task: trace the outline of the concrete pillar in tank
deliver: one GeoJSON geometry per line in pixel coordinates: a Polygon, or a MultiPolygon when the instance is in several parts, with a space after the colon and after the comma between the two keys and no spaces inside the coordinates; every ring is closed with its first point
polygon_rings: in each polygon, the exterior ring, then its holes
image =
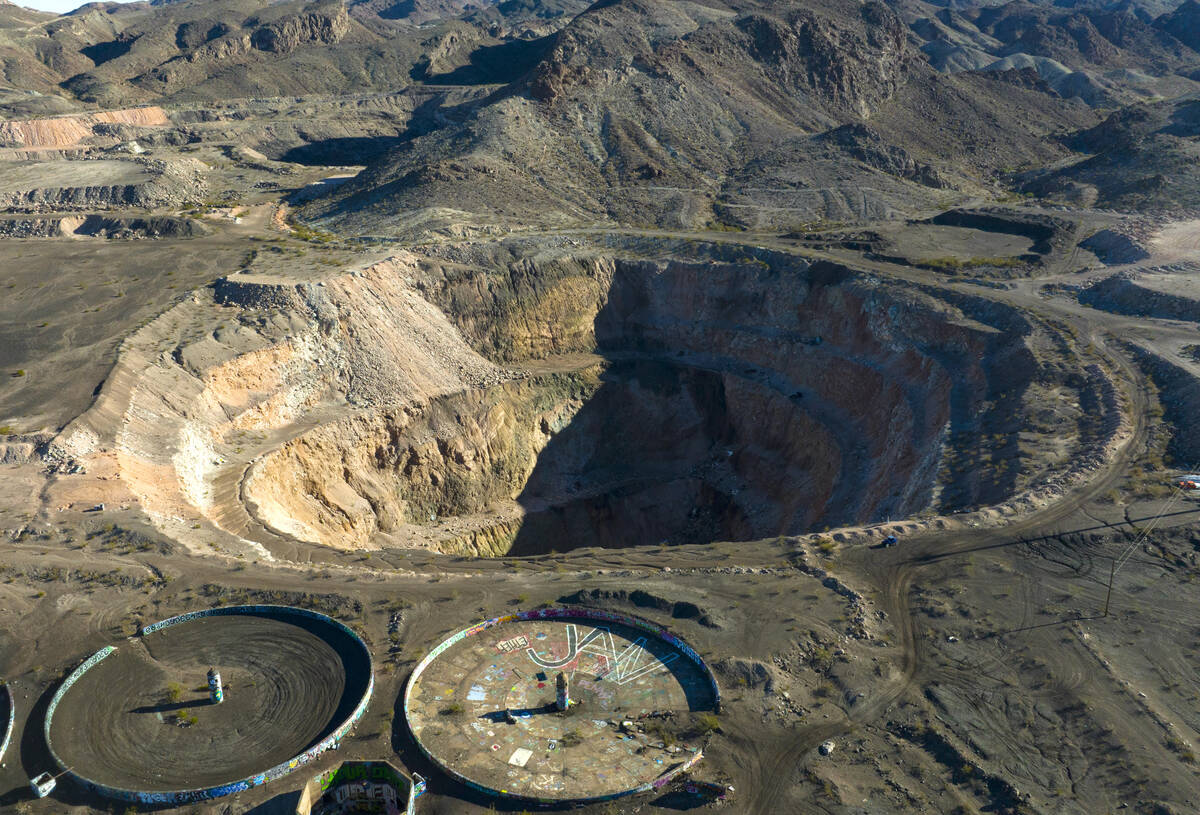
{"type": "Polygon", "coordinates": [[[207,672],[208,684],[210,696],[210,702],[217,705],[223,701],[223,688],[221,678],[219,673],[214,667],[207,672]]]}
{"type": "Polygon", "coordinates": [[[566,711],[570,705],[569,681],[565,673],[559,672],[556,679],[556,709],[559,711],[566,711]]]}

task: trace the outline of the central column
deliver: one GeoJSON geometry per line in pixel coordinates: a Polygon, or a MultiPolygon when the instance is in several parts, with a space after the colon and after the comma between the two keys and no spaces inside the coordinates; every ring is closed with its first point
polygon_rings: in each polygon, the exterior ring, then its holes
{"type": "Polygon", "coordinates": [[[569,682],[568,677],[562,672],[558,672],[556,679],[556,709],[561,712],[567,710],[570,705],[569,682]]]}
{"type": "Polygon", "coordinates": [[[223,690],[221,678],[219,673],[214,667],[208,670],[207,678],[211,704],[220,704],[223,700],[223,690]]]}

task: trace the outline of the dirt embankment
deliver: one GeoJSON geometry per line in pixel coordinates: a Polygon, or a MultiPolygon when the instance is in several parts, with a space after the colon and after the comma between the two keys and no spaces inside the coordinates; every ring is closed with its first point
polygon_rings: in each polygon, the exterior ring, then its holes
{"type": "Polygon", "coordinates": [[[1145,237],[1133,233],[1129,230],[1117,229],[1104,229],[1097,232],[1079,244],[1081,248],[1091,251],[1106,265],[1115,265],[1133,263],[1150,258],[1150,253],[1145,246],[1145,237]]]}
{"type": "Polygon", "coordinates": [[[31,120],[16,120],[0,122],[0,145],[23,148],[69,148],[80,144],[96,135],[97,125],[129,125],[139,127],[154,127],[170,125],[170,121],[163,109],[156,106],[143,107],[31,120]]]}
{"type": "Polygon", "coordinates": [[[1186,281],[1200,271],[1200,264],[1190,263],[1180,263],[1172,266],[1132,272],[1125,272],[1107,277],[1079,292],[1078,298],[1081,303],[1098,309],[1127,315],[1200,322],[1200,288],[1192,291],[1193,297],[1170,291],[1158,290],[1146,282],[1152,283],[1156,277],[1176,277],[1186,281]]]}
{"type": "Polygon", "coordinates": [[[16,212],[126,208],[159,208],[177,206],[202,199],[207,189],[204,164],[193,160],[162,161],[141,158],[129,160],[106,159],[88,160],[19,162],[7,165],[0,179],[0,208],[16,212]]]}
{"type": "Polygon", "coordinates": [[[1194,419],[1200,406],[1200,377],[1183,365],[1176,364],[1135,344],[1128,344],[1129,348],[1135,353],[1141,365],[1149,374],[1160,391],[1159,397],[1162,404],[1165,418],[1171,429],[1171,437],[1168,448],[1170,456],[1191,472],[1192,463],[1200,461],[1200,425],[1194,419]]]}
{"type": "Polygon", "coordinates": [[[969,228],[989,232],[995,232],[1019,235],[1034,241],[1032,252],[1040,256],[1047,256],[1073,245],[1079,224],[1068,219],[1033,213],[1016,212],[999,208],[985,209],[975,210],[950,210],[930,219],[931,224],[969,228]]]}
{"type": "Polygon", "coordinates": [[[167,238],[192,237],[211,234],[211,229],[197,219],[169,216],[125,217],[90,215],[38,218],[0,218],[0,238],[92,237],[114,239],[167,238]]]}

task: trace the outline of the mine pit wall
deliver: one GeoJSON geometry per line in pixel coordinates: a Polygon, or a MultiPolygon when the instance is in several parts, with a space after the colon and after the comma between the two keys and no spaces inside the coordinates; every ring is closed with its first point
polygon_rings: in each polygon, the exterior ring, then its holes
{"type": "Polygon", "coordinates": [[[595,318],[607,302],[619,262],[614,257],[589,253],[524,256],[519,249],[499,246],[490,254],[474,254],[446,259],[423,258],[414,277],[414,288],[445,312],[471,344],[481,355],[501,363],[518,363],[573,352],[592,352],[596,346],[595,318]]]}
{"type": "MultiPolygon", "coordinates": [[[[1002,479],[986,465],[983,458],[1014,460],[1020,457],[1019,432],[1025,425],[1024,394],[1034,380],[1060,381],[1043,370],[1031,347],[1036,328],[1020,311],[988,299],[922,285],[915,288],[960,313],[958,319],[977,322],[987,336],[983,347],[974,349],[954,345],[928,346],[923,350],[947,370],[961,370],[975,365],[979,374],[973,379],[953,379],[951,420],[943,441],[946,449],[974,453],[975,460],[940,486],[939,509],[943,512],[996,503],[1010,498],[1017,491],[1016,476],[1019,468],[1012,468],[1002,479]]],[[[1064,355],[1073,356],[1064,346],[1064,355]]]]}
{"type": "MultiPolygon", "coordinates": [[[[303,540],[340,548],[367,548],[377,533],[392,533],[404,524],[422,524],[430,518],[483,512],[496,500],[511,500],[520,492],[545,445],[570,419],[597,386],[595,371],[508,382],[486,388],[466,389],[401,409],[365,412],[317,428],[291,441],[254,463],[244,483],[243,494],[255,517],[270,528],[303,540]]],[[[457,543],[454,551],[488,557],[503,554],[511,543],[512,531],[501,528],[457,543]]]]}
{"type": "MultiPolygon", "coordinates": [[[[612,437],[591,400],[609,400],[613,410],[634,411],[640,381],[611,375],[621,364],[677,367],[685,399],[664,402],[662,411],[734,451],[721,479],[746,485],[757,495],[714,510],[725,513],[716,534],[744,539],[917,512],[931,505],[944,443],[956,427],[971,425],[986,396],[1002,391],[1022,392],[1021,374],[1032,367],[1025,326],[1010,333],[1012,316],[1001,306],[980,307],[979,317],[1005,326],[1000,331],[929,295],[828,264],[809,265],[792,258],[767,254],[726,263],[710,259],[638,260],[586,255],[512,259],[491,266],[423,260],[413,288],[446,311],[479,352],[498,361],[520,362],[563,353],[597,351],[610,360],[600,372],[547,377],[471,392],[455,392],[403,410],[360,415],[304,434],[255,463],[244,493],[260,520],[300,539],[341,547],[359,547],[402,524],[485,511],[493,499],[512,499],[537,510],[522,521],[552,537],[577,536],[603,504],[570,504],[561,483],[572,466],[593,461],[612,437]],[[688,407],[704,400],[686,390],[710,388],[720,416],[688,407]]],[[[504,522],[494,533],[454,542],[458,554],[502,554],[520,532],[521,523],[504,522]]],[[[660,498],[720,503],[702,479],[660,498]]],[[[345,309],[334,298],[352,294],[338,282],[324,289],[332,309],[345,309]]],[[[670,434],[660,415],[639,424],[670,434]]],[[[982,489],[962,495],[963,504],[983,497],[982,489]]],[[[615,545],[601,537],[578,545],[615,545]]]]}
{"type": "MultiPolygon", "coordinates": [[[[155,322],[165,324],[213,318],[200,314],[221,304],[239,309],[221,320],[244,315],[274,322],[266,329],[240,325],[226,337],[222,332],[182,341],[172,354],[139,351],[137,342],[127,344],[113,379],[129,389],[115,445],[121,475],[153,517],[167,523],[195,512],[221,526],[221,507],[214,505],[210,490],[216,467],[240,445],[240,431],[273,432],[305,417],[321,403],[342,403],[347,411],[405,409],[488,382],[500,383],[505,377],[468,347],[442,313],[405,285],[404,263],[388,262],[353,271],[333,281],[289,285],[245,276],[224,279],[213,288],[214,304],[185,302],[155,322]],[[189,362],[194,348],[207,367],[197,368],[189,362]]],[[[114,409],[112,394],[102,393],[105,412],[114,409]]],[[[161,330],[151,325],[147,338],[161,330]]]]}
{"type": "MultiPolygon", "coordinates": [[[[813,498],[826,497],[806,519],[777,531],[802,531],[820,518],[831,524],[866,519],[879,514],[910,515],[928,504],[936,463],[925,455],[935,447],[948,420],[951,377],[922,349],[942,343],[965,346],[968,356],[982,357],[987,335],[945,323],[932,301],[854,276],[844,269],[821,263],[810,268],[776,267],[762,260],[749,265],[672,262],[662,265],[641,263],[622,265],[606,306],[597,317],[597,343],[603,353],[631,352],[693,357],[736,375],[753,370],[745,379],[762,382],[775,391],[760,407],[751,396],[743,402],[737,435],[747,456],[758,456],[763,472],[786,473],[794,461],[818,479],[820,462],[841,460],[839,470],[815,481],[813,498]],[[792,412],[808,412],[833,431],[831,449],[806,450],[808,438],[791,438],[778,419],[779,395],[801,394],[792,412]],[[845,509],[842,517],[826,515],[828,500],[837,497],[845,509]],[[851,445],[866,445],[866,454],[855,459],[849,455],[851,445]],[[854,486],[836,494],[837,483],[854,486]]],[[[776,491],[771,503],[789,503],[786,494],[797,482],[760,476],[753,483],[776,491]]],[[[954,373],[962,381],[983,384],[982,374],[968,361],[954,373]]]]}
{"type": "Polygon", "coordinates": [[[138,633],[142,636],[178,624],[203,617],[245,614],[268,614],[305,617],[329,625],[360,645],[365,659],[368,682],[361,700],[349,718],[338,724],[330,734],[298,756],[256,775],[226,784],[206,788],[165,791],[143,791],[111,787],[81,776],[67,767],[54,750],[51,735],[53,715],[68,691],[93,667],[116,651],[115,646],[105,646],[88,658],[66,677],[50,701],[44,717],[44,736],[48,751],[61,773],[81,786],[107,798],[153,806],[177,806],[222,797],[249,789],[280,778],[309,763],[328,750],[338,748],[342,740],[360,720],[365,712],[374,690],[373,663],[369,649],[355,632],[344,624],[325,615],[305,609],[285,606],[261,605],[257,606],[228,606],[187,613],[144,626],[138,633]]]}
{"type": "Polygon", "coordinates": [[[196,511],[220,527],[224,516],[208,495],[218,461],[237,445],[237,431],[283,432],[321,405],[337,404],[342,415],[285,439],[252,463],[240,487],[239,503],[267,528],[309,542],[349,549],[377,545],[400,528],[464,515],[464,522],[433,535],[441,552],[487,556],[538,550],[538,539],[597,546],[629,545],[627,538],[688,540],[746,539],[1006,500],[1015,482],[957,473],[948,494],[937,472],[949,447],[970,451],[1016,445],[1017,427],[997,420],[1022,409],[1021,397],[1037,367],[1029,348],[1031,325],[1006,307],[981,298],[884,281],[838,266],[745,247],[652,260],[591,251],[533,254],[492,246],[482,250],[450,247],[442,257],[405,254],[319,282],[295,283],[241,273],[214,285],[211,304],[185,302],[175,308],[241,320],[236,341],[215,332],[169,354],[127,347],[98,404],[113,412],[115,391],[128,387],[117,447],[121,474],[154,517],[178,519],[196,511]],[[698,506],[703,516],[646,522],[654,505],[698,506]],[[548,373],[515,377],[492,363],[529,363],[548,373]],[[202,369],[190,364],[192,346],[208,361],[202,369]],[[605,425],[607,415],[626,416],[625,426],[605,425]],[[275,321],[276,329],[251,328],[253,321],[275,321]],[[598,353],[575,363],[561,355],[598,353]],[[596,517],[617,517],[606,530],[596,517]]]}
{"type": "Polygon", "coordinates": [[[163,355],[149,362],[150,373],[134,381],[127,411],[116,440],[116,454],[122,477],[152,516],[173,517],[190,510],[206,515],[212,510],[209,482],[220,455],[217,449],[226,434],[240,430],[263,431],[287,423],[313,406],[330,389],[328,355],[314,332],[301,330],[284,343],[246,352],[213,372],[197,374],[163,355]]]}
{"type": "Polygon", "coordinates": [[[560,542],[558,546],[622,547],[638,542],[706,543],[714,539],[744,540],[810,524],[829,499],[838,470],[839,449],[836,437],[786,395],[761,382],[706,367],[635,357],[632,361],[614,360],[605,368],[599,388],[567,426],[549,441],[517,500],[532,510],[524,517],[518,543],[519,554],[537,554],[543,542],[560,542]]]}
{"type": "MultiPolygon", "coordinates": [[[[529,325],[557,351],[596,350],[607,356],[642,355],[720,370],[732,393],[756,392],[756,403],[741,406],[764,421],[745,430],[760,442],[743,447],[747,456],[773,457],[779,473],[809,452],[810,495],[848,508],[843,517],[821,517],[819,522],[832,524],[877,514],[903,515],[927,505],[945,433],[971,422],[976,407],[990,391],[1020,390],[1019,372],[1029,370],[1030,352],[1024,341],[1030,329],[1004,307],[980,300],[974,320],[936,298],[825,263],[814,267],[787,255],[744,248],[705,247],[692,259],[654,260],[561,257],[535,263],[520,257],[498,267],[433,269],[423,289],[432,300],[462,316],[460,327],[484,354],[510,359],[525,345],[518,329],[529,325]],[[768,428],[787,412],[780,395],[794,403],[790,416],[802,415],[827,431],[808,435],[809,447],[768,428]],[[592,326],[594,333],[553,334],[564,290],[572,293],[578,311],[565,323],[592,326]],[[856,459],[846,440],[867,445],[856,459]],[[876,463],[868,470],[860,462],[871,459],[876,463]]],[[[964,505],[985,496],[975,490],[961,499],[964,505]]],[[[819,521],[799,518],[792,529],[819,521]]],[[[793,498],[775,496],[785,507],[793,498]]]]}
{"type": "Polygon", "coordinates": [[[253,310],[280,309],[299,313],[314,326],[318,340],[327,350],[336,389],[353,405],[365,408],[401,405],[424,398],[455,392],[471,385],[500,382],[505,376],[469,347],[443,312],[425,300],[409,282],[415,270],[411,256],[400,256],[326,280],[301,284],[289,284],[232,276],[218,282],[213,291],[217,302],[253,310]]]}

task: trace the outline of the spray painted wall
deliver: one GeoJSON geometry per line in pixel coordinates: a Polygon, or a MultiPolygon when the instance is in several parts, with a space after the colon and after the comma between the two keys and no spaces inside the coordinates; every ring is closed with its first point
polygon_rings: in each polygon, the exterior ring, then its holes
{"type": "Polygon", "coordinates": [[[15,711],[16,707],[15,696],[10,686],[5,683],[0,683],[0,726],[3,726],[3,731],[0,737],[0,762],[1,762],[10,743],[15,727],[15,711]],[[7,715],[5,716],[5,708],[7,708],[7,715]]]}
{"type": "Polygon", "coordinates": [[[54,750],[50,735],[52,719],[57,706],[70,688],[91,668],[116,650],[114,646],[106,646],[87,659],[66,678],[51,700],[45,716],[44,736],[51,755],[66,777],[103,796],[129,802],[153,805],[179,805],[217,798],[252,788],[282,777],[308,764],[325,751],[336,748],[364,714],[374,690],[373,664],[369,650],[362,640],[352,629],[328,616],[305,609],[272,605],[222,607],[187,613],[144,626],[140,632],[141,636],[189,621],[207,617],[246,614],[274,615],[280,618],[303,617],[320,621],[348,636],[362,649],[370,675],[366,690],[352,714],[324,739],[296,757],[256,775],[226,784],[204,788],[167,791],[141,791],[113,787],[101,784],[71,771],[54,750]]]}
{"type": "Polygon", "coordinates": [[[344,763],[311,779],[302,791],[294,815],[311,815],[312,810],[327,793],[344,784],[365,781],[387,783],[397,790],[406,802],[405,815],[415,815],[416,799],[426,791],[425,779],[415,773],[411,778],[385,761],[354,761],[344,763]]]}

